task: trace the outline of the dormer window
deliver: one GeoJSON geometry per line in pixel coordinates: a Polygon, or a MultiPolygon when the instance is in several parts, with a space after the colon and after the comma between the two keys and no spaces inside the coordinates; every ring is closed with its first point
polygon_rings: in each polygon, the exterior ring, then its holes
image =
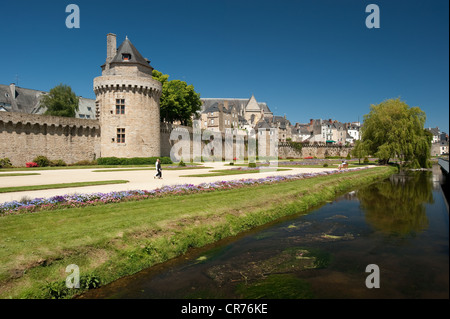
{"type": "Polygon", "coordinates": [[[127,61],[131,60],[131,54],[125,53],[123,54],[122,55],[122,59],[123,61],[127,61]]]}

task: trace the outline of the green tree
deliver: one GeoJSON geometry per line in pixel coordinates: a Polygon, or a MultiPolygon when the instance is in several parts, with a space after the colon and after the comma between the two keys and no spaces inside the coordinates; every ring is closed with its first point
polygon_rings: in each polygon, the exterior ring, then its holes
{"type": "Polygon", "coordinates": [[[60,84],[50,90],[49,94],[43,96],[41,103],[41,105],[47,108],[45,115],[49,115],[67,117],[75,117],[77,111],[79,106],[79,100],[75,93],[72,91],[71,87],[63,84],[60,84]]]}
{"type": "Polygon", "coordinates": [[[424,126],[426,118],[426,114],[418,107],[410,107],[404,102],[399,99],[389,99],[377,105],[371,105],[369,114],[364,115],[364,122],[361,129],[363,148],[370,154],[379,158],[380,163],[384,164],[388,163],[390,159],[398,158],[401,165],[407,165],[413,167],[430,167],[430,158],[431,140],[425,131],[424,126]]]}
{"type": "Polygon", "coordinates": [[[368,153],[364,145],[361,140],[356,140],[354,147],[351,152],[353,157],[358,158],[360,165],[360,159],[365,157],[369,154],[368,153]]]}
{"type": "Polygon", "coordinates": [[[189,85],[185,82],[180,80],[168,80],[169,76],[162,73],[154,69],[152,73],[153,78],[161,82],[163,86],[160,102],[160,113],[161,121],[172,123],[175,121],[179,121],[184,125],[192,125],[192,115],[201,110],[201,105],[200,94],[195,92],[193,85],[189,85]]]}

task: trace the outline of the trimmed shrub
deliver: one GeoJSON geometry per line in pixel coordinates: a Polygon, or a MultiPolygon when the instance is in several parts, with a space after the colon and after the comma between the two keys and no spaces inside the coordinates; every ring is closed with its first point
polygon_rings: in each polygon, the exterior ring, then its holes
{"type": "Polygon", "coordinates": [[[1,158],[0,161],[0,168],[5,168],[12,167],[12,165],[9,158],[1,158]]]}
{"type": "Polygon", "coordinates": [[[157,159],[159,158],[161,162],[161,164],[173,164],[173,163],[169,157],[143,157],[127,158],[107,157],[97,158],[97,164],[100,165],[153,165],[155,164],[157,159]]]}
{"type": "Polygon", "coordinates": [[[323,166],[324,167],[328,167],[328,163],[324,163],[323,166]]]}
{"type": "Polygon", "coordinates": [[[251,168],[256,168],[256,163],[252,162],[248,164],[248,167],[251,168]]]}
{"type": "Polygon", "coordinates": [[[71,166],[86,166],[97,165],[97,161],[95,160],[92,161],[88,160],[82,160],[80,161],[79,161],[75,163],[71,164],[71,166]]]}
{"type": "Polygon", "coordinates": [[[364,164],[368,164],[369,162],[369,161],[368,157],[365,157],[363,161],[364,164]]]}
{"type": "Polygon", "coordinates": [[[121,165],[122,163],[121,159],[120,159],[116,157],[104,157],[102,158],[98,158],[97,161],[98,165],[121,165]]]}
{"type": "Polygon", "coordinates": [[[59,159],[57,160],[51,160],[50,162],[50,166],[54,167],[61,166],[67,166],[67,165],[63,160],[59,159]]]}
{"type": "Polygon", "coordinates": [[[33,161],[33,162],[38,164],[39,167],[46,167],[50,165],[50,160],[45,156],[37,156],[33,161]]]}

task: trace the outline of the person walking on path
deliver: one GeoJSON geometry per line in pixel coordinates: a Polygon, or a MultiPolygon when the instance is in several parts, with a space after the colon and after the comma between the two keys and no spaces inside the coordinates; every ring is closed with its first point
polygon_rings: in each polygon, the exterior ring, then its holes
{"type": "Polygon", "coordinates": [[[157,171],[154,177],[155,178],[163,179],[162,178],[162,170],[161,166],[160,159],[157,159],[156,164],[155,162],[156,171],[157,171]]]}

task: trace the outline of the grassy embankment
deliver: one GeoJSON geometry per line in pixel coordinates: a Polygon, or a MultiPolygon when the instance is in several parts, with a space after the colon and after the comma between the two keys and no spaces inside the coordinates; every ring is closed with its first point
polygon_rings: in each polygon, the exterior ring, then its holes
{"type": "Polygon", "coordinates": [[[0,218],[0,298],[39,298],[62,297],[69,298],[84,289],[65,289],[66,267],[71,264],[79,265],[82,286],[96,287],[98,283],[105,284],[185,253],[190,247],[200,247],[289,215],[300,213],[325,201],[334,199],[336,195],[386,177],[395,172],[395,167],[379,167],[370,169],[295,181],[186,195],[165,197],[146,200],[60,210],[5,216],[0,218]]]}

